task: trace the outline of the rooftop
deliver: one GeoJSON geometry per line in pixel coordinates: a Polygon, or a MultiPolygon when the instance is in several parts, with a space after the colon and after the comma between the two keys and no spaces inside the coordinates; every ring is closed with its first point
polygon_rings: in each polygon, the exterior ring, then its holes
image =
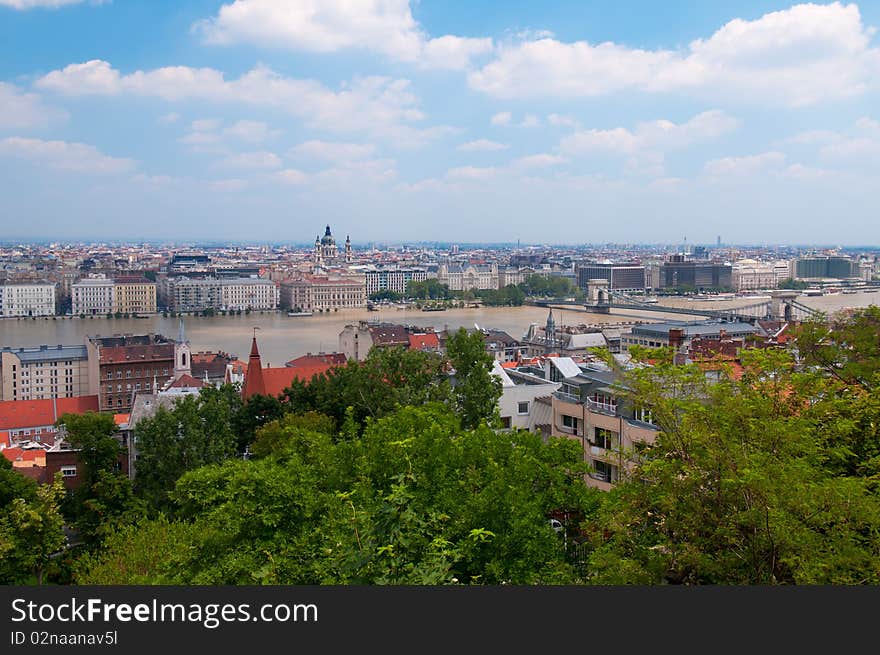
{"type": "Polygon", "coordinates": [[[51,347],[44,345],[37,347],[14,348],[4,347],[1,352],[10,352],[16,355],[22,363],[39,362],[61,360],[83,360],[88,358],[86,346],[75,345],[67,346],[59,344],[59,345],[51,347]]]}

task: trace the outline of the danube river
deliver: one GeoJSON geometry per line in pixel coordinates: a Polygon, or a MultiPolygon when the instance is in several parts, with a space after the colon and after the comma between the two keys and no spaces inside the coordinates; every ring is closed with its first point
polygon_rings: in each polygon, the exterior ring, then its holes
{"type": "MultiPolygon", "coordinates": [[[[184,317],[186,336],[194,350],[222,350],[246,359],[254,326],[258,328],[257,336],[264,363],[281,367],[289,359],[308,353],[338,351],[338,336],[346,324],[361,321],[385,321],[441,329],[473,328],[476,323],[481,327],[503,330],[515,338],[521,338],[532,323],[545,324],[548,309],[532,306],[509,308],[451,309],[440,312],[425,312],[413,309],[384,308],[379,311],[349,311],[302,317],[289,317],[284,313],[255,313],[245,316],[184,317]]],[[[179,319],[157,316],[140,319],[120,319],[67,317],[0,320],[0,347],[15,347],[83,343],[86,336],[98,335],[159,333],[169,337],[177,337],[179,319]]],[[[557,325],[569,325],[687,319],[684,315],[614,309],[609,316],[581,311],[553,309],[557,325]]],[[[880,292],[797,298],[803,304],[830,313],[846,307],[860,307],[880,303],[880,292]]],[[[731,301],[695,301],[678,298],[662,298],[660,304],[699,309],[725,308],[756,303],[755,299],[742,298],[731,301]]]]}

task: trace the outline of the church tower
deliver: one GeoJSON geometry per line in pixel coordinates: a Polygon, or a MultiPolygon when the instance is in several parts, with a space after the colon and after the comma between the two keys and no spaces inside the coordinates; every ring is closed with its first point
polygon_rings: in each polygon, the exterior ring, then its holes
{"type": "Polygon", "coordinates": [[[556,327],[555,320],[552,313],[552,309],[550,309],[545,328],[545,339],[548,354],[554,351],[556,344],[556,327]]]}
{"type": "Polygon", "coordinates": [[[351,246],[350,235],[347,235],[345,245],[345,260],[346,264],[352,264],[352,251],[351,246]]]}
{"type": "Polygon", "coordinates": [[[174,345],[174,356],[175,360],[173,376],[175,381],[184,375],[191,375],[191,352],[189,344],[185,336],[185,330],[183,318],[179,318],[178,335],[177,339],[174,345]]]}

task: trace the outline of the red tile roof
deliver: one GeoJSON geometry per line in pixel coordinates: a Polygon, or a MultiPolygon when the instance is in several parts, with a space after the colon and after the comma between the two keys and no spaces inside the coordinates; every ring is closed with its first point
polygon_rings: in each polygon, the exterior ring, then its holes
{"type": "Polygon", "coordinates": [[[129,423],[131,414],[127,413],[118,413],[114,415],[114,421],[117,426],[124,424],[129,423]]]}
{"type": "Polygon", "coordinates": [[[148,362],[168,360],[174,361],[174,344],[152,344],[150,345],[137,345],[102,347],[100,351],[100,364],[111,364],[137,362],[148,362]]]}
{"type": "Polygon", "coordinates": [[[430,333],[426,334],[409,334],[409,348],[413,350],[438,350],[440,346],[438,335],[434,333],[430,333]]]}
{"type": "Polygon", "coordinates": [[[242,398],[246,400],[254,395],[266,395],[267,391],[264,383],[261,360],[255,336],[254,335],[246,374],[244,387],[242,391],[242,398]]]}
{"type": "Polygon", "coordinates": [[[317,355],[309,354],[296,358],[287,362],[284,366],[293,368],[318,366],[323,364],[340,365],[345,365],[347,360],[344,353],[322,353],[317,355]]]}
{"type": "Polygon", "coordinates": [[[324,363],[311,366],[272,368],[263,369],[264,394],[277,397],[281,396],[286,388],[289,387],[294,380],[300,380],[306,382],[310,381],[314,375],[325,373],[331,369],[333,365],[324,363]]]}
{"type": "Polygon", "coordinates": [[[66,413],[81,414],[90,411],[98,412],[98,395],[70,398],[59,398],[53,403],[52,399],[42,400],[26,400],[4,401],[0,402],[0,430],[8,430],[53,425],[58,417],[66,413]]]}
{"type": "Polygon", "coordinates": [[[184,374],[172,383],[169,388],[201,388],[205,386],[204,381],[197,379],[190,375],[184,374]]]}
{"type": "Polygon", "coordinates": [[[46,451],[42,449],[24,449],[17,447],[3,449],[2,453],[6,459],[13,463],[17,461],[22,462],[31,462],[33,467],[37,465],[36,460],[41,459],[45,460],[46,451]]]}

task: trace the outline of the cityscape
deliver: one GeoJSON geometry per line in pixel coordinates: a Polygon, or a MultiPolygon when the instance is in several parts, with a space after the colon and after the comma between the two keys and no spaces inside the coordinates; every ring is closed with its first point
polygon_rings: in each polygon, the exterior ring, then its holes
{"type": "MultiPolygon", "coordinates": [[[[63,593],[77,588],[149,591],[143,623],[187,623],[252,641],[319,609],[289,593],[339,587],[443,587],[606,588],[880,585],[880,46],[880,4],[756,1],[738,3],[513,3],[388,0],[0,0],[0,415],[0,591],[63,593]],[[272,587],[291,596],[268,614],[202,615],[218,599],[267,604],[272,587]],[[193,589],[190,615],[161,604],[193,589]]],[[[57,645],[107,645],[84,632],[14,609],[57,645]]],[[[430,609],[408,599],[385,617],[429,631],[454,608],[430,609]]],[[[104,607],[109,642],[139,640],[114,605],[104,607]]],[[[595,620],[595,598],[563,600],[595,620]]],[[[540,628],[554,641],[568,619],[561,615],[540,628]]],[[[13,625],[13,647],[39,634],[13,625]]],[[[330,624],[339,634],[358,631],[337,614],[330,624]]],[[[519,621],[507,618],[478,628],[492,633],[519,621]]],[[[384,610],[382,600],[365,603],[364,617],[384,610]]],[[[625,620],[653,610],[633,605],[625,620]]]]}

